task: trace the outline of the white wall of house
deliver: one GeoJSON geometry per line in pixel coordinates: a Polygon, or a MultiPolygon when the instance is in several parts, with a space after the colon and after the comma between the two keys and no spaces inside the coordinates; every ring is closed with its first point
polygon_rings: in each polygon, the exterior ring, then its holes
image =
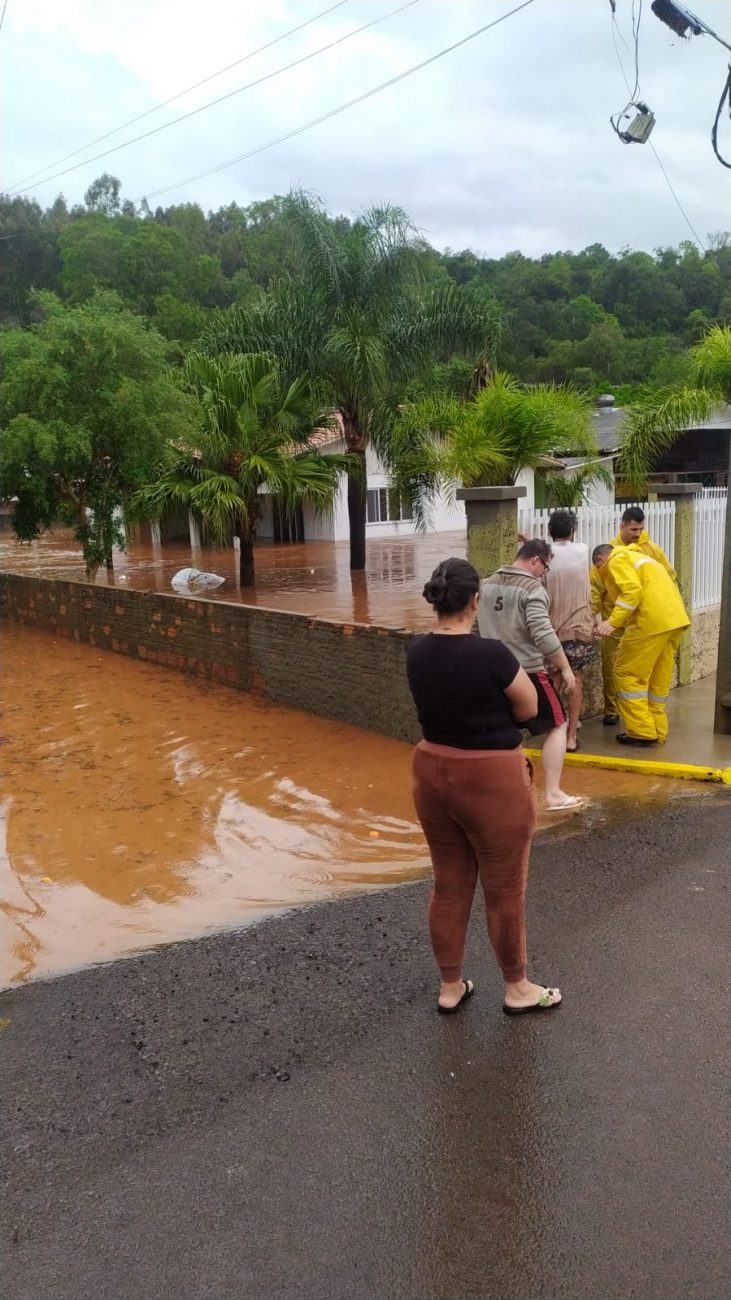
{"type": "MultiPolygon", "coordinates": [[[[594,480],[585,491],[582,504],[604,508],[613,507],[615,503],[615,493],[614,482],[610,487],[598,480],[594,480]]],[[[586,457],[564,457],[566,468],[566,473],[570,474],[586,462],[586,457]]],[[[614,475],[614,457],[612,455],[596,458],[598,462],[606,468],[610,474],[614,475]]]]}
{"type": "MultiPolygon", "coordinates": [[[[371,538],[410,536],[416,532],[412,519],[390,517],[397,512],[402,513],[389,490],[389,478],[386,467],[370,444],[366,450],[366,465],[368,500],[366,535],[371,538]]],[[[304,534],[307,541],[347,541],[349,537],[347,502],[347,484],[345,475],[341,475],[335,508],[331,515],[318,517],[310,506],[303,507],[304,534]]],[[[449,493],[441,492],[431,507],[428,532],[440,533],[465,529],[466,524],[464,503],[451,498],[449,493]]],[[[262,517],[257,528],[257,537],[261,540],[273,540],[273,515],[270,498],[261,496],[262,517]]],[[[527,494],[520,502],[521,506],[532,510],[535,504],[534,477],[533,470],[523,470],[517,480],[518,485],[526,486],[527,494]]],[[[344,439],[328,443],[326,454],[342,454],[346,451],[344,439]]]]}
{"type": "Polygon", "coordinates": [[[533,469],[522,469],[516,479],[516,487],[526,487],[526,496],[518,500],[518,507],[522,509],[528,509],[533,510],[535,507],[535,477],[533,469]]]}

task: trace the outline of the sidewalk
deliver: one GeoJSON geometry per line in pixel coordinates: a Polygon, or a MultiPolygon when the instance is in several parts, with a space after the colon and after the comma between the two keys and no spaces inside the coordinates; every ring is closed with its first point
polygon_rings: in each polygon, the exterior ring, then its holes
{"type": "Polygon", "coordinates": [[[604,727],[601,716],[585,721],[579,733],[580,751],[575,755],[567,755],[567,764],[574,766],[608,766],[650,774],[720,781],[731,785],[731,735],[716,735],[713,731],[716,679],[714,674],[688,686],[678,688],[671,693],[668,703],[669,737],[665,745],[647,749],[624,747],[617,744],[615,737],[622,727],[604,727]]]}

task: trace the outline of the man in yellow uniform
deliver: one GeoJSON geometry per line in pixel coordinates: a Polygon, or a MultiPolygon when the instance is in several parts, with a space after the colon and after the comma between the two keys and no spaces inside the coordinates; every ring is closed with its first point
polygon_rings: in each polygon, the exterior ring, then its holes
{"type": "MultiPolygon", "coordinates": [[[[662,549],[650,540],[648,532],[644,528],[645,515],[640,507],[628,507],[622,515],[619,531],[611,545],[617,548],[636,544],[643,553],[661,564],[675,583],[677,580],[676,573],[662,549]]],[[[614,678],[614,662],[622,635],[623,629],[616,629],[611,635],[602,639],[601,646],[602,673],[604,692],[604,724],[608,726],[618,725],[619,717],[614,678]]],[[[591,565],[590,576],[592,611],[605,621],[609,619],[614,602],[607,591],[602,571],[595,565],[591,565]]]]}
{"type": "Polygon", "coordinates": [[[622,547],[600,546],[593,551],[593,564],[600,570],[612,607],[609,616],[598,624],[596,632],[604,638],[611,637],[617,629],[625,629],[614,660],[614,678],[619,709],[625,730],[615,738],[620,744],[646,746],[666,741],[668,728],[665,704],[670,690],[674,661],[682,633],[690,624],[680,593],[663,565],[657,560],[644,554],[637,544],[622,547]]]}

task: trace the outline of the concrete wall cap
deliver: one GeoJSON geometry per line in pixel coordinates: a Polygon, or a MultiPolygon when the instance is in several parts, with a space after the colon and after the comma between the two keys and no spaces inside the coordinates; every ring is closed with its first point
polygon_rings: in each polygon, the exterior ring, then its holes
{"type": "Polygon", "coordinates": [[[465,488],[458,489],[456,495],[458,500],[469,501],[499,501],[523,498],[528,494],[525,486],[504,485],[502,486],[465,488]]]}
{"type": "Polygon", "coordinates": [[[650,485],[650,491],[656,494],[658,497],[687,496],[700,493],[703,485],[699,483],[678,483],[674,484],[666,484],[650,485]]]}

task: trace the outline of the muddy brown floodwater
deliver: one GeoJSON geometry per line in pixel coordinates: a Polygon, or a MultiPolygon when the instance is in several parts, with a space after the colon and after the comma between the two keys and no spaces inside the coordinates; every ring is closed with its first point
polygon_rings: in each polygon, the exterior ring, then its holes
{"type": "MultiPolygon", "coordinates": [[[[52,975],[155,945],[247,923],[261,915],[334,895],[413,880],[428,874],[428,859],[410,801],[409,745],[256,700],[246,695],[3,622],[0,626],[4,715],[0,793],[3,836],[0,846],[0,984],[52,975]]],[[[563,833],[583,833],[609,816],[625,816],[628,800],[663,801],[693,793],[686,784],[604,772],[571,770],[565,783],[593,800],[586,813],[557,819],[563,833]]]]}
{"type": "MultiPolygon", "coordinates": [[[[191,549],[189,545],[171,544],[159,547],[134,543],[127,552],[115,552],[113,575],[102,569],[97,576],[97,585],[114,584],[132,589],[171,592],[170,579],[181,568],[192,566],[225,577],[223,586],[206,598],[300,613],[333,620],[412,629],[427,628],[433,624],[433,612],[421,595],[424,583],[439,561],[451,555],[464,556],[467,550],[465,530],[451,533],[368,540],[366,572],[350,574],[348,543],[310,542],[294,545],[259,544],[256,549],[257,587],[242,589],[238,586],[238,551],[191,549]]],[[[0,569],[34,573],[40,576],[84,580],[84,568],[78,547],[69,531],[56,530],[31,545],[18,545],[8,533],[0,536],[0,569]]]]}

